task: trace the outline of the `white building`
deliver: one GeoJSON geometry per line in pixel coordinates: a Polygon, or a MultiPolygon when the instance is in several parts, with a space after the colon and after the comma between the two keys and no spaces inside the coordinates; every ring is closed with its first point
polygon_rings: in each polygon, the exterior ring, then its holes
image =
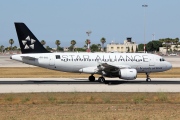
{"type": "Polygon", "coordinates": [[[122,53],[129,52],[136,52],[136,50],[138,46],[136,43],[131,41],[131,38],[127,38],[126,41],[125,39],[123,44],[117,43],[111,42],[113,43],[107,44],[107,47],[106,52],[118,52],[122,53]]]}
{"type": "MultiPolygon", "coordinates": [[[[173,52],[180,51],[180,45],[175,46],[177,45],[170,45],[172,46],[168,47],[168,52],[173,52]]],[[[163,54],[167,54],[167,47],[159,47],[159,52],[161,52],[163,54]]]]}

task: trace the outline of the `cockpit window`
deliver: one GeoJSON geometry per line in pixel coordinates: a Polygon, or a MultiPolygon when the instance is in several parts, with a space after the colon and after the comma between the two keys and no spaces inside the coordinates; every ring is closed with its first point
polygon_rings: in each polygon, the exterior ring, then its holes
{"type": "Polygon", "coordinates": [[[60,55],[56,55],[56,59],[60,59],[60,55]]]}
{"type": "Polygon", "coordinates": [[[165,61],[165,59],[164,58],[160,58],[160,61],[165,61]]]}

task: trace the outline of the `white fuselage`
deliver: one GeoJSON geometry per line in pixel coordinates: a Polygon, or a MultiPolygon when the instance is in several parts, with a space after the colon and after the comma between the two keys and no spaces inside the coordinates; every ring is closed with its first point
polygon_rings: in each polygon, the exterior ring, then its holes
{"type": "Polygon", "coordinates": [[[115,66],[120,68],[123,67],[130,67],[136,69],[138,73],[143,73],[160,72],[168,70],[172,68],[172,66],[169,62],[165,61],[162,57],[157,55],[145,53],[35,53],[31,54],[23,54],[13,55],[10,57],[14,60],[16,60],[24,63],[42,67],[45,68],[61,71],[68,72],[80,72],[80,69],[84,68],[93,67],[97,67],[99,64],[104,63],[115,66]]]}

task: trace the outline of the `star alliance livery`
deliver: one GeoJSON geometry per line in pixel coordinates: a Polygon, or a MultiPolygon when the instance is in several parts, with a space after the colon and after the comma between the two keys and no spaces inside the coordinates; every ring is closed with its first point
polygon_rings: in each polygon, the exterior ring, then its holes
{"type": "Polygon", "coordinates": [[[102,76],[98,78],[98,81],[102,82],[106,82],[104,77],[118,77],[121,79],[128,80],[132,80],[136,79],[137,75],[137,73],[145,73],[146,75],[146,81],[151,81],[149,74],[155,72],[162,72],[171,69],[172,67],[171,63],[165,61],[165,59],[160,56],[152,54],[144,53],[52,53],[46,50],[43,46],[34,35],[28,28],[24,23],[15,23],[15,26],[22,54],[12,55],[10,58],[24,63],[41,67],[49,69],[51,69],[59,71],[79,73],[86,73],[90,74],[89,79],[89,81],[95,81],[95,77],[92,75],[97,74],[101,75],[102,76]]]}

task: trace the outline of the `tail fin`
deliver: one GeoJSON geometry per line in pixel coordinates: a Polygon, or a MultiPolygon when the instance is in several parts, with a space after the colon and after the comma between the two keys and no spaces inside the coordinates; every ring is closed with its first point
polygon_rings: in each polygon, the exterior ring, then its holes
{"type": "Polygon", "coordinates": [[[34,35],[24,23],[14,23],[15,25],[16,30],[19,41],[20,46],[21,50],[21,51],[23,54],[26,53],[48,53],[50,52],[46,50],[43,46],[34,35]]]}

